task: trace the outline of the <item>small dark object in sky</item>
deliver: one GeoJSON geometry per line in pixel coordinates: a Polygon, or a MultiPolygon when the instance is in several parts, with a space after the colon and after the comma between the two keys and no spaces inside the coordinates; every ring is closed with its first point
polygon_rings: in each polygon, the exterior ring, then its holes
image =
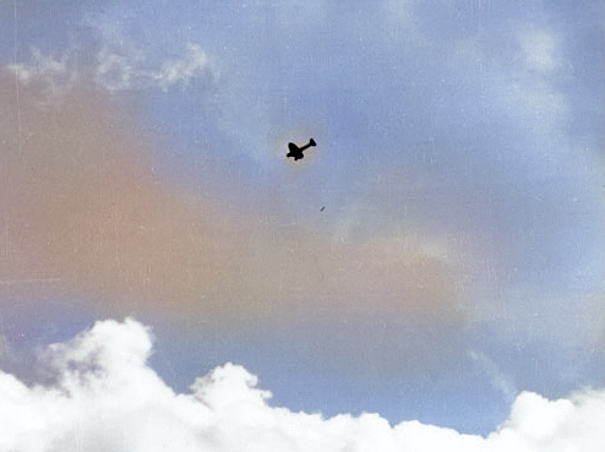
{"type": "Polygon", "coordinates": [[[323,212],[325,210],[325,206],[322,206],[320,210],[320,212],[323,212]]]}
{"type": "Polygon", "coordinates": [[[312,137],[309,142],[309,143],[299,148],[296,144],[292,143],[288,143],[288,147],[289,151],[286,157],[288,158],[290,157],[294,158],[295,161],[304,158],[303,151],[312,146],[316,146],[316,143],[312,137]]]}

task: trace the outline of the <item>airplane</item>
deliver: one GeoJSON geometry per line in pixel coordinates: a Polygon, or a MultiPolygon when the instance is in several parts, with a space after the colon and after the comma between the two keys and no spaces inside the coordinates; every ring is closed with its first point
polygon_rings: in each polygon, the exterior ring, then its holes
{"type": "Polygon", "coordinates": [[[312,146],[316,146],[316,143],[312,137],[309,142],[309,143],[299,148],[296,144],[292,143],[288,143],[288,147],[289,151],[286,157],[288,158],[290,157],[294,158],[295,161],[304,158],[303,151],[312,146]]]}

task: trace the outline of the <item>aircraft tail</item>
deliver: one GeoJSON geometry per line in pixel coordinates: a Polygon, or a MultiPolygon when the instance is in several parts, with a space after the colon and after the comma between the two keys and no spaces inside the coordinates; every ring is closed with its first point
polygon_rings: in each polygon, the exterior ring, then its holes
{"type": "Polygon", "coordinates": [[[309,142],[309,146],[316,146],[316,143],[314,139],[312,137],[309,142]]]}

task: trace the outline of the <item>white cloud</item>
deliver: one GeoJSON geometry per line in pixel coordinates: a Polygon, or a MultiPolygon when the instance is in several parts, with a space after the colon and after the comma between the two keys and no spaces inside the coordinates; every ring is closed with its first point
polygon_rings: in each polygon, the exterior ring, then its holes
{"type": "Polygon", "coordinates": [[[159,72],[153,74],[153,79],[157,81],[160,85],[165,90],[171,85],[178,83],[182,83],[186,84],[191,79],[198,75],[202,75],[210,66],[210,61],[206,53],[197,45],[189,44],[185,56],[179,60],[172,61],[164,64],[159,72]]]}
{"type": "Polygon", "coordinates": [[[64,53],[59,57],[52,54],[43,54],[38,48],[34,47],[31,50],[31,61],[28,63],[14,63],[6,67],[15,74],[16,80],[25,85],[42,82],[44,90],[44,98],[56,98],[72,87],[76,79],[77,71],[71,67],[68,53],[64,53]]]}
{"type": "Polygon", "coordinates": [[[28,65],[20,63],[7,66],[14,71],[17,77],[22,83],[27,84],[34,79],[40,77],[45,77],[62,76],[66,74],[67,70],[66,63],[67,59],[67,55],[63,54],[60,59],[52,55],[44,55],[39,49],[35,47],[31,49],[32,57],[32,62],[28,65]]]}
{"type": "Polygon", "coordinates": [[[561,45],[558,38],[554,33],[543,30],[533,30],[533,31],[518,34],[518,40],[524,57],[524,61],[528,69],[546,72],[552,71],[560,67],[562,63],[562,59],[559,50],[561,45]]]}
{"type": "MultiPolygon", "coordinates": [[[[560,149],[564,139],[562,134],[569,112],[569,100],[561,82],[569,77],[569,65],[564,54],[564,40],[553,31],[545,29],[527,31],[526,27],[519,28],[512,26],[501,38],[511,43],[498,53],[498,46],[484,47],[484,37],[463,41],[460,46],[460,54],[468,58],[479,57],[489,63],[491,84],[493,83],[491,99],[495,101],[494,106],[500,105],[508,116],[517,120],[521,130],[525,130],[535,141],[537,148],[544,150],[543,159],[552,159],[553,150],[560,149]]],[[[539,165],[546,164],[542,159],[539,165]]]]}
{"type": "Polygon", "coordinates": [[[197,44],[189,43],[182,49],[173,49],[174,53],[169,57],[162,53],[168,50],[161,51],[145,42],[134,39],[125,32],[120,25],[113,22],[109,23],[89,18],[84,20],[97,37],[100,43],[100,49],[96,55],[95,80],[106,89],[113,91],[158,87],[165,91],[175,85],[186,85],[196,78],[210,77],[215,78],[218,73],[207,53],[197,44]]]}
{"type": "Polygon", "coordinates": [[[130,89],[143,89],[157,86],[165,91],[173,85],[186,85],[193,79],[208,76],[215,78],[217,73],[213,67],[210,59],[199,45],[189,43],[185,51],[177,58],[167,61],[156,67],[151,64],[148,57],[139,51],[129,51],[130,46],[118,49],[104,47],[97,55],[96,81],[110,91],[116,91],[130,89]]]}
{"type": "Polygon", "coordinates": [[[587,390],[576,394],[569,398],[550,401],[537,394],[528,392],[523,393],[518,397],[513,406],[510,416],[499,431],[489,436],[487,441],[502,448],[493,450],[537,451],[592,451],[605,450],[605,433],[602,428],[605,423],[605,391],[591,391],[587,390]]]}
{"type": "Polygon", "coordinates": [[[50,452],[68,450],[107,451],[279,451],[410,451],[465,451],[577,451],[588,452],[604,450],[605,391],[584,391],[566,399],[550,401],[534,393],[523,393],[515,400],[510,417],[499,430],[484,438],[414,421],[405,422],[393,427],[377,414],[366,414],[356,417],[347,414],[325,419],[318,414],[294,413],[285,408],[273,408],[266,403],[271,394],[257,388],[257,378],[240,366],[227,363],[192,384],[192,394],[174,394],[146,363],[151,350],[150,331],[130,318],[121,323],[111,320],[97,322],[94,327],[68,342],[50,346],[44,355],[48,366],[57,376],[55,385],[28,387],[11,375],[0,372],[0,451],[50,452]]]}
{"type": "MultiPolygon", "coordinates": [[[[104,43],[95,55],[94,64],[91,70],[95,81],[104,88],[110,91],[116,91],[152,88],[156,87],[166,91],[173,86],[186,85],[196,79],[207,79],[215,80],[218,76],[218,71],[209,56],[199,45],[190,43],[173,58],[165,58],[159,62],[134,44],[126,44],[104,43]]],[[[59,95],[72,87],[80,73],[88,73],[77,66],[76,48],[68,49],[60,57],[50,54],[44,54],[35,46],[31,51],[30,61],[15,63],[6,67],[15,74],[16,79],[23,84],[43,83],[47,95],[59,95]]]]}
{"type": "Polygon", "coordinates": [[[528,127],[541,136],[558,136],[557,132],[560,128],[561,122],[568,108],[566,97],[558,87],[560,61],[556,54],[556,41],[545,33],[533,39],[528,39],[522,42],[519,58],[522,62],[521,67],[516,68],[517,77],[511,77],[504,89],[505,101],[512,110],[513,115],[518,116],[528,127]]]}
{"type": "Polygon", "coordinates": [[[518,391],[514,382],[511,377],[507,376],[501,372],[497,365],[483,353],[473,350],[469,350],[468,355],[477,365],[481,371],[485,372],[490,378],[494,387],[502,392],[503,395],[508,403],[512,403],[518,394],[518,391]]]}

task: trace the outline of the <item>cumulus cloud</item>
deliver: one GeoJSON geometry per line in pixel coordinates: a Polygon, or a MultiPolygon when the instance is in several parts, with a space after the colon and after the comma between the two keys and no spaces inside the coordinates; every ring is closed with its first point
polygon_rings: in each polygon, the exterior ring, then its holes
{"type": "Polygon", "coordinates": [[[584,390],[566,399],[548,400],[535,393],[523,392],[514,403],[508,420],[496,431],[486,437],[461,434],[453,430],[407,420],[393,427],[378,414],[340,415],[327,419],[318,414],[296,413],[281,407],[272,407],[268,402],[272,394],[258,388],[258,378],[240,366],[229,363],[196,380],[187,394],[178,394],[166,385],[146,362],[152,351],[151,331],[130,317],[123,322],[108,320],[99,322],[70,341],[49,346],[43,354],[41,363],[55,376],[53,383],[28,387],[12,375],[0,371],[0,450],[46,452],[66,450],[109,451],[240,451],[395,451],[461,451],[468,452],[515,451],[534,452],[556,450],[592,452],[604,450],[605,442],[601,427],[605,421],[605,392],[584,390]]]}

